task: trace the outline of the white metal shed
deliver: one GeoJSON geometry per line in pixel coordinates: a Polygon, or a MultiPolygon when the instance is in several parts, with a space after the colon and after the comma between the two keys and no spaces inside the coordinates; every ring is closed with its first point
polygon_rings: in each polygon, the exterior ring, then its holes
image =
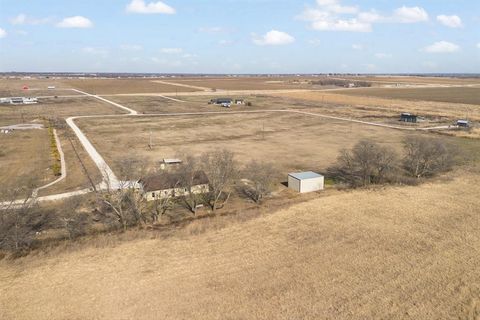
{"type": "Polygon", "coordinates": [[[324,189],[324,176],[314,172],[310,171],[309,172],[293,173],[288,174],[288,187],[300,193],[305,193],[317,191],[324,189]]]}

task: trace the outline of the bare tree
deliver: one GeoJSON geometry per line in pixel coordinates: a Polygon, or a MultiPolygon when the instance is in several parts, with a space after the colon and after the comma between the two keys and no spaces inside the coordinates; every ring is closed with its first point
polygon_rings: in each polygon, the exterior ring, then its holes
{"type": "Polygon", "coordinates": [[[44,230],[53,224],[53,217],[49,212],[43,211],[38,208],[36,199],[32,195],[32,187],[7,190],[0,198],[0,249],[10,251],[18,254],[31,248],[37,233],[44,230]]]}
{"type": "Polygon", "coordinates": [[[275,184],[275,177],[279,175],[272,163],[258,162],[254,160],[247,164],[243,171],[243,175],[248,181],[244,188],[244,192],[253,200],[257,203],[260,203],[263,198],[272,192],[275,184]]]}
{"type": "MultiPolygon", "coordinates": [[[[107,179],[107,186],[105,191],[101,193],[101,202],[111,209],[111,213],[124,230],[133,225],[145,224],[147,220],[146,215],[147,203],[139,191],[137,182],[142,175],[145,167],[142,162],[132,158],[126,158],[119,161],[119,184],[115,186],[108,185],[110,179],[107,179]]],[[[104,174],[108,176],[106,169],[104,174]]]]}
{"type": "Polygon", "coordinates": [[[234,155],[231,151],[225,150],[218,150],[208,153],[203,154],[201,158],[201,166],[209,179],[210,189],[210,198],[209,200],[213,211],[215,211],[225,205],[229,198],[231,193],[230,189],[238,175],[237,163],[234,159],[234,155]],[[221,199],[223,202],[221,207],[218,206],[221,199]]]}
{"type": "Polygon", "coordinates": [[[430,176],[450,170],[454,164],[453,149],[443,141],[437,138],[433,138],[422,136],[415,136],[413,137],[409,137],[404,140],[404,145],[406,153],[405,157],[403,159],[403,166],[409,175],[416,178],[420,178],[430,176]]]}
{"type": "Polygon", "coordinates": [[[189,210],[195,215],[199,204],[201,203],[201,199],[199,195],[195,193],[193,189],[195,185],[196,177],[200,169],[200,162],[198,158],[194,156],[190,155],[182,155],[182,165],[178,168],[177,172],[179,180],[176,184],[176,186],[181,186],[179,187],[184,188],[185,194],[183,198],[189,210]]]}
{"type": "Polygon", "coordinates": [[[63,228],[67,231],[69,239],[72,240],[84,235],[87,234],[88,229],[90,222],[89,216],[83,212],[78,212],[78,209],[82,206],[82,201],[80,197],[75,197],[66,200],[63,205],[63,212],[60,218],[60,222],[63,228]]]}
{"type": "Polygon", "coordinates": [[[362,140],[353,147],[352,150],[342,150],[338,158],[337,164],[328,171],[337,178],[355,187],[386,182],[391,175],[396,169],[397,157],[394,151],[389,148],[381,146],[370,140],[362,140]]]}
{"type": "Polygon", "coordinates": [[[152,220],[154,223],[158,222],[159,218],[161,218],[168,210],[172,210],[174,208],[175,204],[175,203],[174,199],[172,195],[167,195],[161,198],[157,198],[153,201],[152,220]]]}

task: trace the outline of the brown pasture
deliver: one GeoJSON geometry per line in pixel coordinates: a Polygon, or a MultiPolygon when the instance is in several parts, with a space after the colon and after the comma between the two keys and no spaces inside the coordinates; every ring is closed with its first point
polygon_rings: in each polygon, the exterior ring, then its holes
{"type": "Polygon", "coordinates": [[[340,94],[359,96],[375,97],[402,100],[413,100],[428,101],[465,104],[480,105],[480,87],[446,87],[442,88],[372,88],[335,91],[340,94]]]}
{"type": "Polygon", "coordinates": [[[216,219],[195,222],[168,235],[153,233],[147,238],[122,242],[114,242],[110,236],[93,240],[78,249],[31,256],[14,261],[0,260],[0,318],[11,319],[318,319],[476,319],[480,311],[480,256],[478,250],[480,243],[477,206],[480,180],[478,173],[456,171],[454,179],[446,179],[416,187],[389,187],[384,189],[343,192],[265,214],[244,222],[216,219]]]}
{"type": "Polygon", "coordinates": [[[52,159],[50,155],[50,148],[47,130],[43,129],[21,131],[17,130],[9,134],[0,134],[0,193],[14,188],[31,187],[39,187],[48,183],[56,179],[51,169],[52,159]]]}
{"type": "Polygon", "coordinates": [[[235,152],[238,159],[243,164],[253,159],[274,163],[285,175],[291,171],[300,170],[324,170],[335,160],[340,149],[350,147],[361,138],[369,138],[398,149],[405,132],[343,122],[287,113],[258,113],[254,114],[231,114],[219,115],[115,118],[107,119],[79,119],[79,125],[108,163],[118,170],[117,164],[119,159],[133,156],[147,161],[151,169],[158,165],[158,161],[164,158],[171,158],[180,152],[198,154],[217,148],[225,148],[235,152]],[[151,135],[154,146],[153,150],[148,149],[151,135]]]}

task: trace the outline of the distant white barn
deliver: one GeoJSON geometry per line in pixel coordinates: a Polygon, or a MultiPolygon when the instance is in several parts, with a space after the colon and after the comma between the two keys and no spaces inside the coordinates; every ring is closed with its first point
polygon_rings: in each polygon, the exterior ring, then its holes
{"type": "Polygon", "coordinates": [[[314,172],[310,171],[309,172],[293,173],[288,174],[288,187],[300,193],[305,193],[317,191],[324,189],[324,176],[314,172]]]}

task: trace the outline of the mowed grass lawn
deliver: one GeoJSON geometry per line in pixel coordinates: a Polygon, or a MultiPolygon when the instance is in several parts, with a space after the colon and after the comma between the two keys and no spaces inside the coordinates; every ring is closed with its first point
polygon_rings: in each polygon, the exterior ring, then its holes
{"type": "Polygon", "coordinates": [[[69,252],[63,250],[41,255],[35,255],[14,261],[0,261],[0,319],[11,319],[295,319],[477,319],[480,312],[480,227],[478,214],[479,170],[472,172],[458,171],[450,174],[451,180],[428,183],[418,187],[389,187],[381,190],[344,192],[317,199],[243,222],[228,223],[224,228],[203,228],[201,220],[166,236],[159,233],[145,239],[103,245],[96,239],[69,252]]]}
{"type": "Polygon", "coordinates": [[[470,104],[480,104],[480,87],[446,87],[444,88],[375,88],[346,90],[339,90],[334,92],[341,94],[345,94],[357,96],[367,96],[394,99],[432,101],[453,103],[470,104]]]}

